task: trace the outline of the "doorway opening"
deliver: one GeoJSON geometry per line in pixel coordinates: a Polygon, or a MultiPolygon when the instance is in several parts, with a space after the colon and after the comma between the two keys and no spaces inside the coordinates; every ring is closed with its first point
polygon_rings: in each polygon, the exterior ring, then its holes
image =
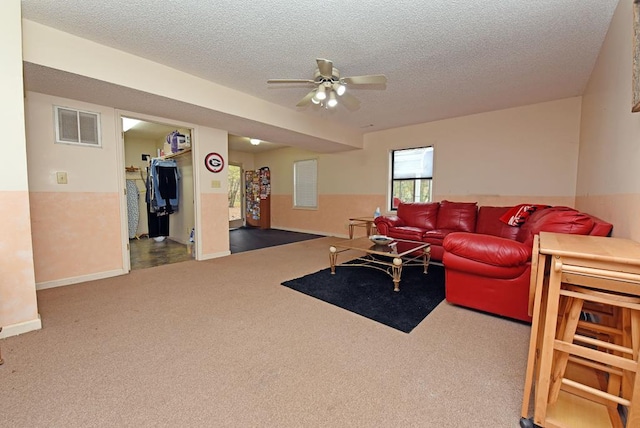
{"type": "Polygon", "coordinates": [[[229,189],[228,199],[229,201],[229,229],[231,230],[239,228],[244,226],[244,220],[243,215],[244,211],[243,182],[242,184],[243,178],[242,166],[238,164],[230,163],[228,171],[229,189]]]}
{"type": "Polygon", "coordinates": [[[128,229],[128,238],[127,251],[130,270],[140,269],[195,259],[196,252],[194,239],[195,221],[195,206],[193,168],[191,145],[192,130],[178,126],[135,119],[122,116],[126,209],[124,221],[128,229]],[[176,132],[178,136],[175,140],[168,138],[176,132]]]}

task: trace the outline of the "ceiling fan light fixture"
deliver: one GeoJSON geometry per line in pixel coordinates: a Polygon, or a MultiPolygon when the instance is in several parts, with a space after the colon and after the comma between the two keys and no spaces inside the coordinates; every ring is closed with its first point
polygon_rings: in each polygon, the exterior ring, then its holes
{"type": "Polygon", "coordinates": [[[344,94],[346,90],[346,86],[338,82],[333,84],[333,90],[338,94],[336,95],[340,96],[344,94]]]}
{"type": "Polygon", "coordinates": [[[327,95],[326,96],[326,91],[323,85],[320,85],[318,88],[314,97],[315,98],[319,101],[326,99],[327,95]]]}
{"type": "Polygon", "coordinates": [[[250,141],[251,144],[255,146],[259,145],[261,141],[261,140],[253,138],[251,138],[250,141]]]}
{"type": "Polygon", "coordinates": [[[328,107],[332,108],[336,106],[338,103],[337,99],[336,98],[335,92],[331,91],[333,92],[330,92],[329,99],[327,103],[328,107]]]}

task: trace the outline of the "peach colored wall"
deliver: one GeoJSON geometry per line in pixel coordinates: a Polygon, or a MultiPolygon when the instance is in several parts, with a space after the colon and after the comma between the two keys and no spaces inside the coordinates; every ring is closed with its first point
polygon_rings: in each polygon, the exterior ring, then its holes
{"type": "Polygon", "coordinates": [[[120,234],[120,216],[114,214],[119,212],[119,193],[88,193],[84,192],[68,193],[44,192],[30,192],[32,216],[32,229],[34,240],[34,255],[36,271],[36,282],[39,284],[62,279],[87,276],[102,272],[106,272],[122,269],[122,256],[120,234]]]}
{"type": "Polygon", "coordinates": [[[38,318],[36,297],[32,247],[31,242],[31,230],[29,212],[28,191],[0,191],[0,218],[12,220],[0,222],[0,234],[2,238],[0,242],[0,273],[0,326],[7,327],[16,324],[30,321],[38,318]]]}
{"type": "Polygon", "coordinates": [[[229,235],[228,231],[229,227],[228,216],[228,195],[220,193],[202,193],[200,199],[201,210],[205,219],[202,224],[201,230],[199,234],[202,243],[201,248],[203,254],[202,259],[218,257],[230,254],[229,247],[229,235]]]}
{"type": "Polygon", "coordinates": [[[638,173],[640,166],[640,113],[632,113],[633,28],[633,1],[628,0],[619,2],[603,45],[584,94],[582,104],[581,137],[577,179],[576,206],[614,224],[613,236],[640,240],[640,222],[637,217],[640,212],[640,179],[638,173]]]}
{"type": "Polygon", "coordinates": [[[0,91],[3,101],[0,105],[0,127],[3,133],[2,151],[4,159],[3,166],[0,171],[0,216],[3,220],[0,226],[0,294],[0,325],[4,329],[0,337],[17,334],[40,328],[36,296],[28,193],[26,143],[23,92],[22,59],[21,1],[17,0],[0,1],[0,50],[2,57],[0,68],[0,91]]]}
{"type": "Polygon", "coordinates": [[[519,203],[540,203],[574,206],[579,133],[580,97],[556,101],[377,132],[365,135],[365,149],[333,154],[320,154],[293,148],[286,148],[255,155],[255,166],[270,166],[272,182],[272,227],[327,234],[347,234],[346,220],[351,216],[372,215],[378,205],[383,212],[388,212],[389,153],[392,149],[434,145],[434,200],[476,201],[481,205],[513,205],[519,203]],[[319,206],[317,210],[305,210],[293,209],[293,161],[311,158],[318,159],[318,182],[319,206]]]}

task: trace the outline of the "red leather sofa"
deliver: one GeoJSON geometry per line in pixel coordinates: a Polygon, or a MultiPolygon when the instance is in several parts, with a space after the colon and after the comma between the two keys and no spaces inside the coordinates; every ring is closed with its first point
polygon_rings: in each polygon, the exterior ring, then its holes
{"type": "Polygon", "coordinates": [[[499,219],[510,207],[481,207],[478,214],[478,223],[475,234],[463,233],[448,234],[443,243],[444,248],[443,261],[445,268],[446,300],[451,303],[527,322],[531,321],[528,311],[533,237],[541,231],[587,235],[608,236],[613,228],[611,224],[585,213],[566,207],[553,207],[534,212],[521,227],[507,226],[499,219]]]}
{"type": "Polygon", "coordinates": [[[413,241],[423,241],[431,244],[431,260],[442,261],[443,251],[443,240],[451,232],[475,232],[478,209],[477,202],[457,202],[443,201],[441,202],[419,203],[398,203],[397,214],[389,216],[378,216],[374,221],[379,234],[399,239],[405,239],[413,241]]]}
{"type": "Polygon", "coordinates": [[[541,231],[609,236],[613,225],[595,217],[568,207],[551,207],[535,211],[518,227],[508,225],[501,219],[515,207],[477,207],[477,203],[464,203],[444,201],[439,203],[425,203],[399,204],[397,215],[377,217],[375,223],[379,233],[396,238],[430,242],[432,259],[442,262],[445,268],[446,300],[451,303],[527,322],[531,321],[528,311],[529,291],[533,237],[541,231]]]}

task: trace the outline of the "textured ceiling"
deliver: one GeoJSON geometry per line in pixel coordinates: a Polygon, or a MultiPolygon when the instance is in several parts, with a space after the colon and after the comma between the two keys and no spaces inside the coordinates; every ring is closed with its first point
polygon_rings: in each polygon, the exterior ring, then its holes
{"type": "Polygon", "coordinates": [[[152,60],[280,105],[315,116],[323,116],[364,131],[377,130],[581,95],[591,72],[618,0],[470,0],[466,1],[436,0],[359,1],[259,0],[248,1],[228,0],[178,0],[159,2],[152,0],[22,0],[24,18],[152,60]],[[310,89],[297,85],[267,85],[269,78],[313,78],[316,58],[330,58],[343,76],[386,74],[388,81],[385,89],[349,89],[362,103],[360,109],[351,112],[342,106],[330,110],[311,105],[303,109],[295,105],[310,89]]]}

